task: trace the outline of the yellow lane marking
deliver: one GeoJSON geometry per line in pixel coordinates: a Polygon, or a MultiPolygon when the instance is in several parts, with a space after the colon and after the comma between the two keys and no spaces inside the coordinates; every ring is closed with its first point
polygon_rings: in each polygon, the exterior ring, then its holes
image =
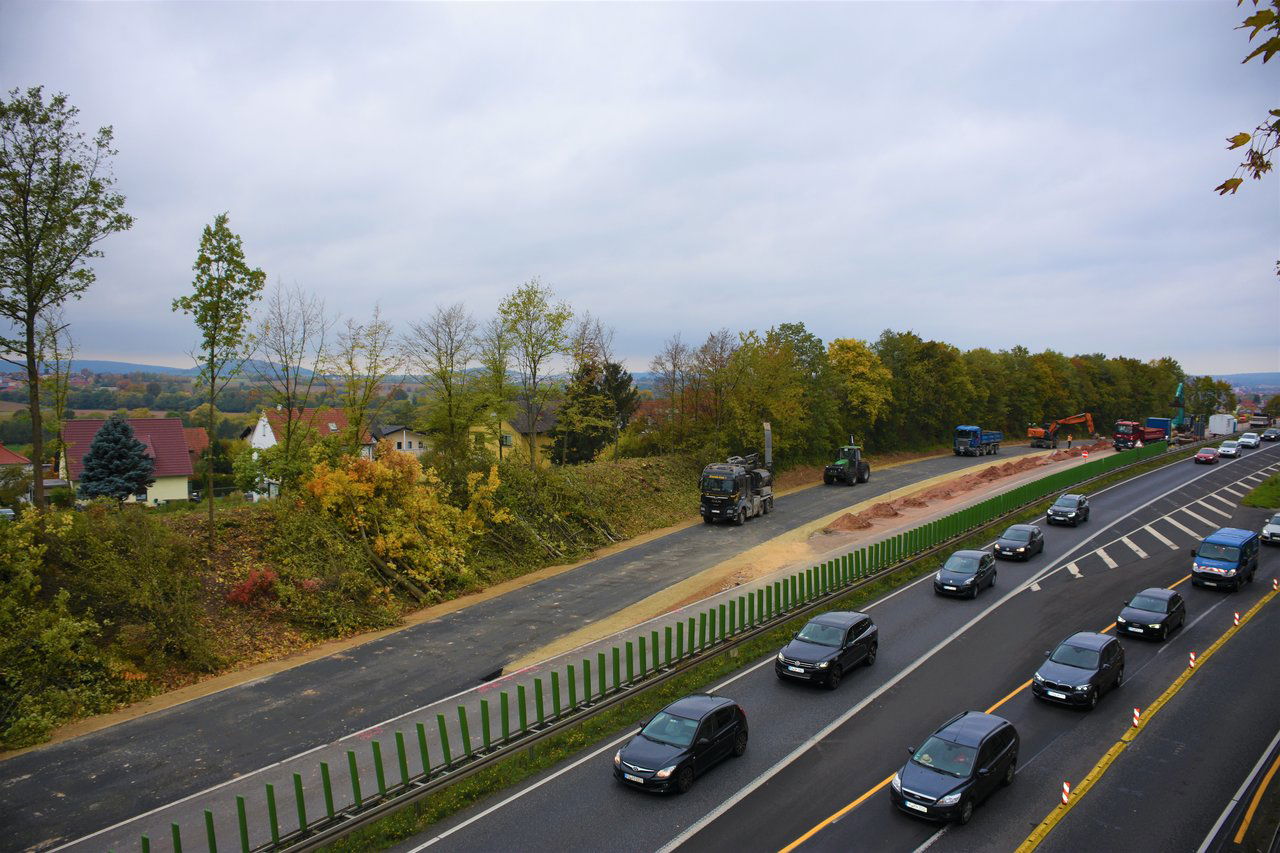
{"type": "Polygon", "coordinates": [[[987,709],[985,713],[992,713],[1016,695],[1032,684],[1032,680],[1028,679],[1000,700],[987,709]]]}
{"type": "Polygon", "coordinates": [[[1137,726],[1130,726],[1115,744],[1104,755],[1073,791],[1067,803],[1056,806],[1017,849],[1016,853],[1029,853],[1037,848],[1052,830],[1101,778],[1119,755],[1145,728],[1163,706],[1172,699],[1195,673],[1203,671],[1204,664],[1264,606],[1279,593],[1275,590],[1270,590],[1241,618],[1239,625],[1234,625],[1223,634],[1202,654],[1197,656],[1196,668],[1187,668],[1152,705],[1145,709],[1137,726]]]}
{"type": "Polygon", "coordinates": [[[892,781],[892,776],[886,778],[852,802],[824,820],[782,849],[779,853],[789,853],[826,827],[859,806],[866,800],[881,790],[892,781]]]}
{"type": "Polygon", "coordinates": [[[1182,578],[1171,585],[1170,588],[1174,588],[1190,579],[1192,574],[1188,574],[1182,578]]]}
{"type": "Polygon", "coordinates": [[[1267,789],[1280,766],[1280,754],[1278,754],[1263,779],[1249,805],[1239,829],[1234,839],[1234,844],[1241,844],[1264,793],[1267,789]]]}

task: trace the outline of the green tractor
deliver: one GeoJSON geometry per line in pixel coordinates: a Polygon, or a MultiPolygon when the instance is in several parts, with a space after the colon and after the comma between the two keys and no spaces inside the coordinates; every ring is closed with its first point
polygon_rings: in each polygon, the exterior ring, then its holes
{"type": "Polygon", "coordinates": [[[862,457],[861,448],[855,445],[846,445],[839,449],[837,461],[824,467],[823,480],[824,484],[829,485],[839,482],[849,485],[868,482],[870,475],[870,466],[862,457]]]}

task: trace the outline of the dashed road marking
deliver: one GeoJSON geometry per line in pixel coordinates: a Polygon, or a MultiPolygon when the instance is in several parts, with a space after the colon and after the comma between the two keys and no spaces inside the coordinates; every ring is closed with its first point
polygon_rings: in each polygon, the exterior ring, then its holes
{"type": "Polygon", "coordinates": [[[1198,539],[1201,537],[1197,533],[1179,522],[1170,515],[1159,519],[1166,521],[1185,533],[1194,538],[1198,539]]]}
{"type": "Polygon", "coordinates": [[[1032,591],[1036,592],[1041,591],[1041,586],[1037,583],[1032,583],[1029,588],[1032,591]]]}
{"type": "Polygon", "coordinates": [[[1199,506],[1226,518],[1230,518],[1231,514],[1209,504],[1202,500],[1194,502],[1199,506]]]}
{"type": "Polygon", "coordinates": [[[1197,514],[1188,508],[1185,507],[1180,510],[1201,522],[1211,527],[1217,527],[1216,523],[1197,514]]]}
{"type": "Polygon", "coordinates": [[[1067,564],[1066,568],[1070,574],[1077,578],[1083,578],[1075,562],[1067,564]]]}
{"type": "Polygon", "coordinates": [[[1142,528],[1155,538],[1171,549],[1176,550],[1179,546],[1161,534],[1150,525],[1147,525],[1142,528]]]}
{"type": "Polygon", "coordinates": [[[1217,494],[1210,494],[1205,497],[1210,497],[1225,504],[1234,511],[1236,503],[1228,498],[1223,497],[1217,494]]]}
{"type": "Polygon", "coordinates": [[[1230,486],[1225,486],[1227,487],[1223,487],[1222,491],[1226,491],[1239,497],[1244,496],[1246,492],[1235,489],[1230,486]]]}
{"type": "Polygon", "coordinates": [[[1095,552],[1103,561],[1107,566],[1108,568],[1113,569],[1117,567],[1118,563],[1109,556],[1104,549],[1100,547],[1095,552]]]}
{"type": "Polygon", "coordinates": [[[1261,482],[1265,477],[1258,475],[1251,475],[1244,478],[1239,482],[1261,482]]]}
{"type": "Polygon", "coordinates": [[[1141,559],[1145,559],[1148,557],[1147,553],[1130,540],[1127,536],[1123,536],[1119,541],[1123,542],[1126,545],[1141,559]]]}

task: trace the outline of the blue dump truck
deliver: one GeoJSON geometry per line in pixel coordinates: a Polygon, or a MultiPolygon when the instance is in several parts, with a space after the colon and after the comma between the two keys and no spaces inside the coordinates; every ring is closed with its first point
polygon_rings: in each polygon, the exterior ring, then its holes
{"type": "Polygon", "coordinates": [[[969,425],[962,425],[955,428],[953,448],[955,455],[965,455],[970,456],[998,454],[1000,442],[1004,439],[1001,431],[986,431],[977,426],[969,425]]]}

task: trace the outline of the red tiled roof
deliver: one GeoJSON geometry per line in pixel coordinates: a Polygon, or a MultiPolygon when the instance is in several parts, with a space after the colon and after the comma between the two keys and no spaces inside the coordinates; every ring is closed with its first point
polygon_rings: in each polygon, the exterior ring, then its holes
{"type": "Polygon", "coordinates": [[[183,430],[187,448],[191,453],[198,455],[209,447],[209,440],[207,430],[202,427],[184,427],[183,430]]]}
{"type": "Polygon", "coordinates": [[[0,465],[30,465],[31,463],[29,459],[11,450],[0,444],[0,465]]]}
{"type": "MultiPolygon", "coordinates": [[[[305,425],[314,429],[319,436],[326,437],[339,434],[350,426],[343,410],[327,407],[295,409],[292,418],[295,424],[305,425]]],[[[286,421],[286,412],[282,409],[267,409],[265,415],[278,443],[284,440],[286,421]]],[[[366,430],[362,443],[372,443],[372,439],[366,430]]]]}
{"type": "MultiPolygon", "coordinates": [[[[144,444],[155,463],[154,477],[179,476],[191,476],[193,472],[182,421],[176,418],[131,418],[127,420],[133,430],[136,438],[144,444]]],[[[97,433],[105,423],[105,419],[74,419],[63,423],[63,439],[66,444],[66,458],[70,481],[79,481],[83,470],[83,459],[97,433]]]]}

